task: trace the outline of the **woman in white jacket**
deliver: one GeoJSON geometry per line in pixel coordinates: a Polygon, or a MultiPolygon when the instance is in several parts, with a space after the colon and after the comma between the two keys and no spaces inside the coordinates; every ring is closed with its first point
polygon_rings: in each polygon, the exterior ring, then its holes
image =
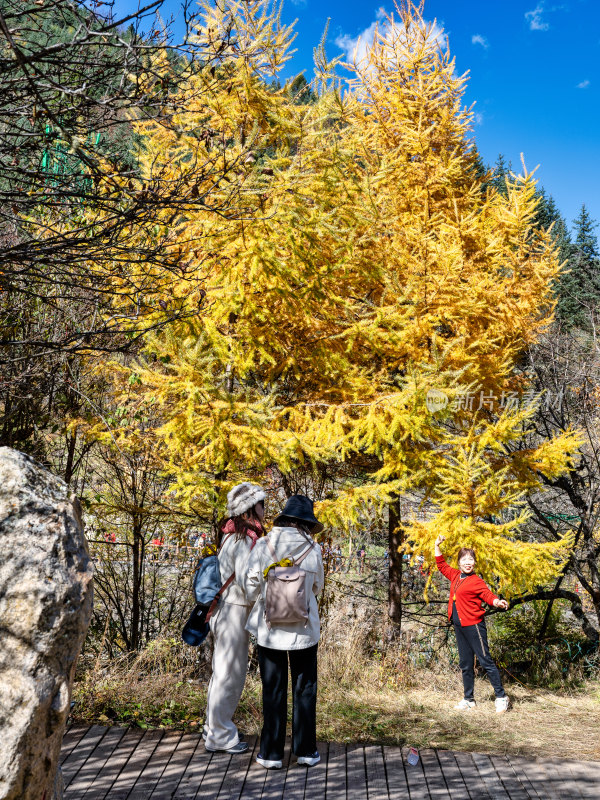
{"type": "Polygon", "coordinates": [[[249,557],[244,587],[249,602],[256,601],[245,628],[256,637],[263,696],[263,725],[257,762],[267,769],[277,769],[282,767],[286,732],[288,661],[291,669],[293,705],[292,728],[292,750],[298,757],[298,765],[314,766],[320,759],[316,746],[317,648],[321,632],[316,595],[323,591],[324,575],[321,547],[312,539],[312,534],[320,532],[324,528],[314,515],[312,500],[302,495],[290,497],[268,536],[259,541],[249,557]],[[306,553],[301,562],[301,568],[305,573],[305,595],[308,605],[308,619],[304,622],[269,625],[265,615],[267,580],[264,572],[275,563],[269,545],[275,550],[275,562],[300,557],[306,553]]]}
{"type": "Polygon", "coordinates": [[[206,719],[204,730],[205,748],[210,752],[244,753],[248,748],[247,743],[240,741],[238,730],[232,719],[242,693],[247,673],[249,636],[245,627],[252,604],[247,599],[241,586],[246,573],[248,558],[258,540],[264,533],[263,526],[265,492],[260,486],[245,482],[234,487],[228,494],[228,517],[219,524],[219,568],[223,583],[235,572],[235,579],[223,593],[219,606],[209,621],[214,643],[212,666],[212,675],[208,689],[206,719]]]}

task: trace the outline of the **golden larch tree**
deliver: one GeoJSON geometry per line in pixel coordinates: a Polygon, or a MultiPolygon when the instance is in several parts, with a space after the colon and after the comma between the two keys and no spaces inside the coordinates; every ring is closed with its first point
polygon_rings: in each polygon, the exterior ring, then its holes
{"type": "MultiPolygon", "coordinates": [[[[536,204],[534,179],[528,173],[510,183],[506,197],[486,187],[471,134],[472,113],[462,106],[465,81],[418,7],[407,6],[385,22],[345,91],[325,79],[314,103],[298,105],[286,87],[267,86],[267,78],[285,57],[292,35],[266,3],[229,3],[217,10],[208,6],[197,37],[205,44],[225,26],[230,36],[218,63],[190,77],[190,96],[204,98],[196,108],[183,94],[170,100],[180,119],[179,135],[143,122],[142,167],[185,173],[188,164],[212,159],[231,179],[188,188],[191,193],[210,192],[213,208],[162,217],[195,282],[198,312],[149,337],[140,362],[124,371],[124,392],[130,405],[152,401],[163,419],[152,440],[184,508],[205,510],[233,482],[276,465],[283,473],[306,463],[359,465],[333,498],[320,503],[319,513],[334,526],[342,529],[388,507],[390,553],[390,618],[400,623],[401,551],[406,546],[432,563],[434,536],[444,531],[450,555],[462,544],[478,548],[483,576],[508,594],[548,580],[559,571],[570,541],[539,545],[523,540],[523,493],[541,485],[542,476],[568,470],[579,441],[573,432],[527,451],[515,449],[532,412],[520,402],[528,387],[514,372],[518,357],[553,315],[550,286],[559,269],[551,236],[532,227],[536,204]],[[430,521],[399,520],[399,498],[409,492],[433,510],[430,521]],[[433,412],[426,406],[433,389],[449,403],[433,412]]],[[[188,279],[173,282],[173,298],[191,292],[188,279]]]]}
{"type": "Polygon", "coordinates": [[[383,23],[365,57],[354,64],[348,108],[349,134],[362,144],[362,200],[369,213],[371,271],[355,306],[355,321],[343,331],[353,366],[351,392],[361,400],[332,403],[306,427],[306,439],[314,447],[334,448],[341,459],[372,457],[372,470],[321,509],[334,524],[348,524],[371,507],[388,505],[390,548],[390,618],[401,621],[400,584],[404,544],[433,563],[433,541],[438,533],[447,534],[449,554],[466,545],[478,548],[482,575],[509,594],[548,580],[558,572],[570,541],[541,545],[524,542],[520,534],[527,517],[523,509],[524,491],[541,485],[542,476],[568,470],[579,438],[572,432],[524,453],[509,447],[522,435],[532,411],[517,404],[527,387],[514,373],[518,357],[549,323],[553,308],[550,285],[560,269],[551,236],[532,227],[536,208],[535,183],[528,173],[510,183],[506,197],[487,188],[471,135],[472,113],[461,105],[466,78],[455,75],[455,65],[433,24],[424,22],[420,7],[407,5],[383,23]],[[428,523],[399,520],[399,497],[409,491],[434,512],[428,523]],[[426,397],[433,389],[450,400],[446,408],[428,410],[426,397]]]}

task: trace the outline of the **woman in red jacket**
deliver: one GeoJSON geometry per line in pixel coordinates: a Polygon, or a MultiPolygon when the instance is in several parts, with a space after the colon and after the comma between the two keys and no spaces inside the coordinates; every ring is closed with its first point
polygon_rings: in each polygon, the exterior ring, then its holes
{"type": "Polygon", "coordinates": [[[496,695],[495,704],[496,710],[499,714],[508,710],[509,702],[503,687],[498,669],[490,655],[487,638],[487,633],[482,602],[497,608],[508,609],[508,602],[495,596],[485,583],[475,572],[476,559],[474,549],[462,548],[458,555],[458,569],[450,567],[445,560],[439,546],[446,540],[441,534],[435,541],[435,554],[437,567],[442,574],[452,582],[448,607],[448,617],[453,623],[457,641],[464,688],[464,698],[454,708],[458,710],[469,710],[475,707],[474,692],[474,655],[486,672],[496,695]]]}

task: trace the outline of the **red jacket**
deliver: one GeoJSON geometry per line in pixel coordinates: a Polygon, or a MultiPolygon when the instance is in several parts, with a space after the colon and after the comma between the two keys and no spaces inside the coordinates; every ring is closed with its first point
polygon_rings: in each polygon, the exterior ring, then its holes
{"type": "Polygon", "coordinates": [[[497,598],[490,590],[481,577],[472,573],[462,580],[460,578],[461,573],[459,569],[453,568],[448,565],[443,556],[436,556],[436,563],[439,571],[451,581],[451,587],[448,605],[448,618],[452,619],[452,603],[455,598],[457,611],[461,626],[468,626],[480,623],[486,613],[482,606],[482,601],[491,606],[497,598]]]}

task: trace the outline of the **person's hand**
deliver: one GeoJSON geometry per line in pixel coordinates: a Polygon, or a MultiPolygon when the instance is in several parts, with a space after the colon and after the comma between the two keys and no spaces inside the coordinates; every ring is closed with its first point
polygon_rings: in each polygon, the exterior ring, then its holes
{"type": "Polygon", "coordinates": [[[436,538],[435,543],[435,545],[439,547],[445,540],[447,538],[443,535],[441,534],[436,538]]]}
{"type": "Polygon", "coordinates": [[[507,600],[503,599],[495,599],[493,602],[494,607],[504,609],[502,610],[507,610],[509,605],[507,600]]]}

